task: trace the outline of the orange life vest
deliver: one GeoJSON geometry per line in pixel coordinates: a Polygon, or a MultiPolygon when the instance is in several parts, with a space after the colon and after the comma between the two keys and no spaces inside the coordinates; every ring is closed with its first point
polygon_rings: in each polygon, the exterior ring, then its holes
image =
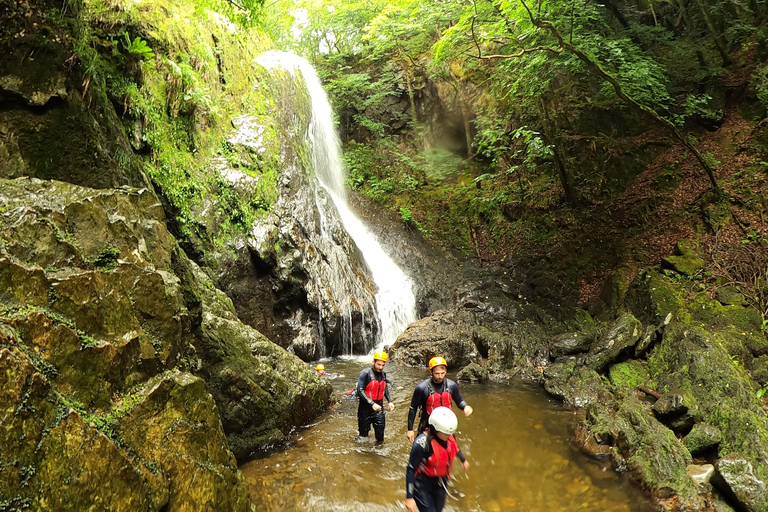
{"type": "Polygon", "coordinates": [[[454,459],[459,450],[458,445],[453,435],[448,438],[445,448],[434,437],[431,441],[431,445],[432,453],[427,459],[423,460],[415,472],[416,475],[422,473],[430,477],[448,477],[454,459]]]}

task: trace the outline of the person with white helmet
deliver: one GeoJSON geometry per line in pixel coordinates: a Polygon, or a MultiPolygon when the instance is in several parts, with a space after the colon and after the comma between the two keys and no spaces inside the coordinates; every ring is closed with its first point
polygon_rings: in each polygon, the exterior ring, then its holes
{"type": "Polygon", "coordinates": [[[426,429],[430,415],[435,408],[441,406],[451,408],[452,401],[456,401],[457,407],[464,412],[465,417],[469,417],[473,413],[473,408],[465,402],[459,391],[458,385],[452,380],[445,378],[447,371],[447,363],[444,357],[436,356],[431,358],[428,365],[431,376],[418,384],[415,389],[412,397],[407,422],[407,437],[410,442],[414,441],[417,432],[422,432],[426,429]],[[421,414],[417,430],[414,433],[414,424],[417,412],[421,408],[421,414]]]}
{"type": "Polygon", "coordinates": [[[434,512],[443,511],[447,493],[447,482],[454,459],[458,457],[465,471],[470,465],[459,448],[454,435],[457,429],[458,421],[456,416],[450,408],[441,406],[434,409],[428,418],[429,428],[418,435],[412,445],[406,472],[406,509],[410,512],[434,512]]]}
{"type": "Polygon", "coordinates": [[[358,414],[358,429],[360,437],[367,437],[372,425],[377,444],[381,444],[384,440],[385,416],[383,409],[383,399],[387,399],[389,411],[394,410],[395,406],[390,397],[389,390],[387,385],[391,384],[383,370],[388,359],[387,353],[383,351],[375,351],[373,357],[372,366],[361,371],[355,391],[359,399],[358,414]]]}

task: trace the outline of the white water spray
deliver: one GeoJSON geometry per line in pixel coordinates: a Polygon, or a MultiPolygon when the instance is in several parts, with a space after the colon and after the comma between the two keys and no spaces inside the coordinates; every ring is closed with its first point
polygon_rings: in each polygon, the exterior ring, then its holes
{"type": "Polygon", "coordinates": [[[345,170],[341,157],[341,145],[332,122],[332,110],[315,70],[308,61],[293,54],[282,52],[267,52],[257,59],[258,63],[268,68],[279,67],[291,72],[300,71],[305,81],[311,99],[312,113],[309,135],[312,145],[312,161],[315,174],[320,184],[330,196],[338,212],[344,227],[361,252],[371,272],[372,277],[378,288],[375,298],[379,322],[379,346],[391,344],[410,323],[416,320],[415,299],[412,289],[412,282],[384,251],[378,242],[349,207],[344,186],[345,170]]]}

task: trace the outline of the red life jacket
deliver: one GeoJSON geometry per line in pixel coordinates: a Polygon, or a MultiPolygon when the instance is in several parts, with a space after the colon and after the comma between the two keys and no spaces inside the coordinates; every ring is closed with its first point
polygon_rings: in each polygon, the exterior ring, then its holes
{"type": "Polygon", "coordinates": [[[378,401],[382,401],[384,397],[386,386],[386,381],[384,377],[379,381],[374,378],[373,371],[371,371],[370,374],[371,379],[367,385],[366,384],[365,392],[368,397],[375,402],[378,401]]]}
{"type": "Polygon", "coordinates": [[[426,401],[426,414],[430,415],[435,408],[441,406],[452,408],[452,399],[451,395],[446,388],[445,382],[443,382],[443,390],[440,394],[434,389],[432,381],[428,380],[427,385],[430,394],[426,401]]]}
{"type": "Polygon", "coordinates": [[[423,460],[415,472],[415,474],[423,473],[427,476],[432,477],[448,477],[454,459],[459,450],[458,444],[452,434],[448,439],[445,448],[434,437],[431,441],[432,453],[427,459],[423,460]]]}

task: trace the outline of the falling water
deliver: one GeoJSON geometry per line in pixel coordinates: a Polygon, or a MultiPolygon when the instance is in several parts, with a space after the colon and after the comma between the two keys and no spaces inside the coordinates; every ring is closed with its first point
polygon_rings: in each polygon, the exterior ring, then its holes
{"type": "MultiPolygon", "coordinates": [[[[292,72],[299,70],[304,79],[311,99],[312,112],[309,135],[312,146],[312,162],[315,174],[320,184],[332,199],[345,229],[354,241],[364,258],[378,289],[375,298],[379,322],[379,345],[391,344],[408,325],[416,319],[415,304],[411,281],[384,251],[380,245],[348,205],[344,186],[345,170],[341,157],[341,147],[332,119],[332,110],[325,93],[314,69],[308,61],[293,54],[282,52],[268,52],[256,59],[260,64],[268,68],[280,67],[292,72]]],[[[320,211],[321,199],[315,196],[320,211]]]]}

